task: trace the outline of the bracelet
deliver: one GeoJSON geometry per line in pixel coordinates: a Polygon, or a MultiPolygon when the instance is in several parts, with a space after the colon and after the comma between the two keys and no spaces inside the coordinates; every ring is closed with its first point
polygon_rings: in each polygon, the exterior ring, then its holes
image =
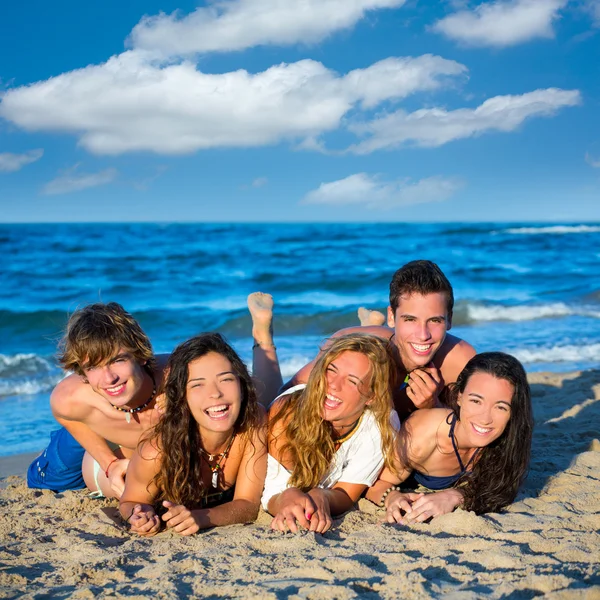
{"type": "Polygon", "coordinates": [[[252,347],[253,350],[257,348],[265,349],[266,350],[271,349],[276,350],[276,346],[272,344],[266,347],[262,346],[261,343],[257,342],[256,341],[252,347]]]}
{"type": "Polygon", "coordinates": [[[380,500],[379,505],[381,507],[385,507],[385,500],[389,493],[393,491],[400,491],[400,487],[395,485],[392,485],[384,491],[380,500]]]}
{"type": "Polygon", "coordinates": [[[105,475],[108,480],[109,474],[109,470],[111,465],[118,460],[119,460],[118,458],[114,458],[109,464],[106,469],[105,471],[105,475]]]}

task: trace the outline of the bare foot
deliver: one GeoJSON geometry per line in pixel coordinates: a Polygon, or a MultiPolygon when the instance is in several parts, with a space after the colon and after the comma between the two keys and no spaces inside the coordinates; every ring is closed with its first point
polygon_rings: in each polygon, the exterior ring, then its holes
{"type": "Polygon", "coordinates": [[[360,322],[361,326],[382,326],[385,322],[385,316],[381,312],[374,310],[370,310],[363,307],[358,308],[358,315],[360,322]]]}
{"type": "Polygon", "coordinates": [[[252,319],[252,334],[256,343],[263,348],[273,346],[272,329],[273,307],[274,303],[272,295],[260,292],[254,292],[248,296],[247,301],[248,306],[252,319]]]}

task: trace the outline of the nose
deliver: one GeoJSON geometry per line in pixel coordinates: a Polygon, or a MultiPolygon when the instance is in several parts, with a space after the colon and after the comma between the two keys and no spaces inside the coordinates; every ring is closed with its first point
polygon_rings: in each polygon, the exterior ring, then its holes
{"type": "Polygon", "coordinates": [[[431,338],[431,333],[429,327],[429,323],[426,321],[421,324],[418,332],[419,338],[421,341],[425,341],[431,338]]]}
{"type": "Polygon", "coordinates": [[[327,376],[327,380],[328,386],[331,390],[339,390],[341,387],[341,378],[339,374],[329,372],[327,376]]]}
{"type": "Polygon", "coordinates": [[[102,367],[102,376],[105,382],[109,384],[115,384],[119,379],[119,375],[113,371],[112,367],[113,366],[109,364],[102,367]]]}
{"type": "Polygon", "coordinates": [[[209,391],[209,396],[210,398],[214,398],[216,399],[221,397],[222,393],[218,384],[214,384],[210,390],[209,391]]]}
{"type": "Polygon", "coordinates": [[[482,425],[487,425],[491,424],[493,420],[492,413],[492,408],[489,406],[483,405],[479,414],[479,418],[482,425]]]}

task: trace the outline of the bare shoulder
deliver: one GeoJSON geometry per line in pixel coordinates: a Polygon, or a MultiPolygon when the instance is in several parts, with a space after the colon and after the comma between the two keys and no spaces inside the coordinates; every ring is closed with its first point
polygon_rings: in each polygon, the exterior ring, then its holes
{"type": "Polygon", "coordinates": [[[436,435],[441,423],[446,419],[450,411],[445,408],[434,408],[430,409],[421,409],[416,411],[403,423],[401,435],[410,448],[410,459],[416,461],[424,460],[433,452],[436,446],[436,435]]]}
{"type": "Polygon", "coordinates": [[[391,328],[383,326],[355,326],[342,329],[334,333],[331,337],[338,337],[349,334],[354,334],[359,333],[373,335],[385,339],[389,339],[394,332],[391,328]]]}
{"type": "Polygon", "coordinates": [[[405,427],[413,434],[418,434],[420,438],[422,436],[428,437],[430,434],[435,432],[442,420],[446,418],[450,411],[446,408],[424,408],[413,412],[410,416],[404,423],[405,427]]]}
{"type": "Polygon", "coordinates": [[[156,438],[151,438],[143,441],[137,446],[137,451],[141,458],[147,461],[155,461],[159,459],[161,454],[158,446],[158,442],[156,438]]]}
{"type": "Polygon", "coordinates": [[[55,387],[50,398],[50,402],[52,411],[55,416],[69,420],[83,420],[93,409],[92,400],[95,393],[87,383],[85,383],[82,377],[76,374],[72,374],[60,381],[55,387]]]}
{"type": "Polygon", "coordinates": [[[476,352],[472,345],[465,341],[453,335],[448,334],[435,356],[434,362],[441,373],[446,385],[455,382],[458,376],[470,359],[475,356],[476,352]]]}

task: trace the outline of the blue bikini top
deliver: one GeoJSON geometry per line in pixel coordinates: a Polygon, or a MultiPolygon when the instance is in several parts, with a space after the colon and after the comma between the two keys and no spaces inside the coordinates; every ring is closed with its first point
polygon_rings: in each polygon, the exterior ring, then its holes
{"type": "Polygon", "coordinates": [[[455,413],[451,413],[446,419],[447,424],[451,416],[450,429],[448,435],[451,439],[453,447],[460,469],[459,473],[448,476],[433,476],[425,474],[415,470],[407,481],[406,484],[411,480],[431,490],[440,490],[452,487],[467,471],[469,467],[473,462],[480,450],[478,447],[469,460],[467,465],[463,465],[455,440],[454,431],[457,420],[455,413]]]}

